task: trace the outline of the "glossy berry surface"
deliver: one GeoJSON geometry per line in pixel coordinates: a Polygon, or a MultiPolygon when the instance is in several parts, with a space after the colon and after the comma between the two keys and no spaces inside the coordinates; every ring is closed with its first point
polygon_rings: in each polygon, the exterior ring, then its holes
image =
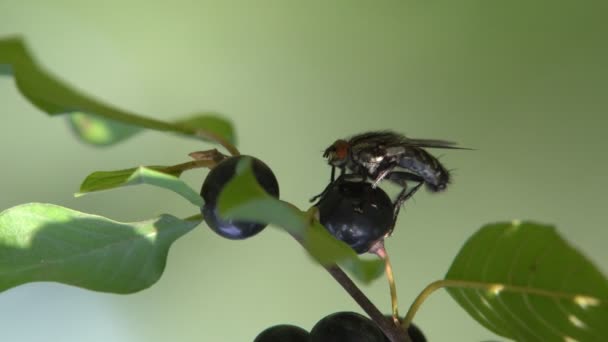
{"type": "Polygon", "coordinates": [[[318,322],[312,329],[310,333],[310,342],[384,342],[385,338],[379,327],[371,320],[357,313],[351,312],[338,312],[325,317],[318,322]]]}
{"type": "Polygon", "coordinates": [[[209,227],[218,234],[229,239],[244,239],[255,235],[264,229],[266,225],[253,222],[247,222],[221,219],[218,215],[217,208],[217,201],[220,194],[227,183],[232,179],[235,174],[237,164],[244,158],[252,158],[252,169],[256,179],[263,189],[271,195],[278,198],[279,194],[279,187],[276,177],[268,166],[258,159],[248,156],[237,156],[230,157],[222,161],[211,170],[205,179],[201,189],[201,195],[206,203],[201,209],[204,219],[209,227]]]}
{"type": "Polygon", "coordinates": [[[309,333],[305,330],[299,327],[292,325],[278,325],[269,328],[260,333],[255,339],[254,342],[309,342],[309,333]]]}
{"type": "Polygon", "coordinates": [[[319,209],[320,221],[329,231],[332,235],[348,244],[359,254],[367,252],[373,244],[385,237],[393,229],[393,203],[387,194],[380,187],[373,188],[371,184],[367,182],[338,180],[334,182],[316,205],[319,209]]]}
{"type": "Polygon", "coordinates": [[[409,326],[407,331],[409,336],[412,341],[413,342],[426,342],[427,340],[423,333],[422,332],[417,326],[412,323],[409,326]]]}
{"type": "MultiPolygon", "coordinates": [[[[408,326],[407,332],[412,342],[427,342],[426,338],[422,332],[417,326],[412,323],[410,323],[409,328],[408,326]]],[[[390,342],[390,341],[386,336],[384,342],[390,342]]],[[[387,318],[391,319],[393,318],[389,316],[387,318]]]]}

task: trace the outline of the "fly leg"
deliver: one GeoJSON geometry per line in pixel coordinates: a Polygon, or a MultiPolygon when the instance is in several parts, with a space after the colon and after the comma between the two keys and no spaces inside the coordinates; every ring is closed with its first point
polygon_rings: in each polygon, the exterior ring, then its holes
{"type": "MultiPolygon", "coordinates": [[[[312,197],[309,201],[311,203],[315,201],[320,198],[326,194],[330,187],[335,181],[335,171],[336,167],[332,165],[330,180],[329,184],[326,187],[322,192],[312,197]]],[[[344,173],[344,169],[341,169],[341,173],[339,177],[340,178],[342,177],[344,173]]]]}
{"type": "Polygon", "coordinates": [[[374,180],[372,184],[372,188],[376,188],[381,181],[389,175],[396,166],[397,165],[390,165],[383,170],[378,173],[374,178],[374,180]]]}
{"type": "Polygon", "coordinates": [[[379,183],[384,179],[390,174],[392,173],[394,169],[399,165],[393,161],[388,162],[384,162],[377,165],[374,169],[369,175],[372,181],[372,189],[378,187],[379,183]]]}
{"type": "MultiPolygon", "coordinates": [[[[332,167],[332,176],[330,182],[323,191],[319,194],[313,197],[309,200],[310,203],[314,202],[318,199],[323,197],[329,190],[334,183],[342,180],[357,179],[361,177],[360,175],[356,174],[345,174],[345,169],[343,168],[340,169],[340,174],[337,179],[334,180],[335,174],[335,167],[332,167]]],[[[365,181],[365,179],[363,176],[363,181],[365,181]]]]}
{"type": "MultiPolygon", "coordinates": [[[[309,199],[310,204],[311,203],[317,201],[318,199],[323,197],[329,190],[334,183],[334,181],[331,181],[322,192],[316,195],[309,199]]],[[[338,178],[338,179],[339,180],[341,177],[338,178]]]]}
{"type": "Polygon", "coordinates": [[[404,188],[399,194],[395,200],[393,206],[393,227],[396,222],[398,215],[402,205],[410,198],[415,194],[424,183],[424,179],[418,175],[412,173],[400,171],[395,171],[387,175],[386,178],[392,182],[404,188]],[[407,181],[412,181],[417,183],[412,189],[408,191],[407,181]]]}
{"type": "MultiPolygon", "coordinates": [[[[332,166],[331,172],[330,183],[330,184],[332,183],[336,180],[335,175],[336,166],[332,166]]],[[[345,167],[340,167],[340,174],[338,178],[340,178],[344,176],[345,174],[345,167]]]]}

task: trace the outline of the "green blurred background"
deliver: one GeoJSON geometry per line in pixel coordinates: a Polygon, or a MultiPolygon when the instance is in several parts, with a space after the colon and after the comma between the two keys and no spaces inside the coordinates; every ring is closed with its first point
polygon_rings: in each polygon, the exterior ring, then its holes
{"type": "MultiPolygon", "coordinates": [[[[608,1],[457,1],[438,3],[423,1],[104,1],[0,1],[0,36],[22,33],[43,66],[80,89],[116,105],[164,120],[203,110],[219,111],[234,120],[241,150],[267,161],[280,180],[282,197],[305,209],[309,197],[325,187],[329,174],[320,152],[337,138],[368,130],[390,128],[414,137],[454,140],[476,151],[438,151],[454,175],[454,185],[444,194],[419,193],[407,206],[387,247],[395,265],[402,312],[427,283],[442,277],[465,239],[484,223],[518,218],[552,223],[604,271],[608,271],[606,216],[608,100],[608,1]]],[[[130,296],[108,295],[50,283],[29,284],[0,294],[0,326],[3,341],[249,341],[267,326],[290,322],[308,329],[322,316],[341,310],[360,310],[324,271],[310,261],[296,243],[274,228],[246,241],[221,240],[202,225],[173,246],[164,276],[154,287],[130,296]]],[[[189,152],[210,147],[195,141],[149,131],[113,148],[101,149],[77,143],[63,118],[49,118],[20,97],[11,78],[0,78],[0,150],[3,156],[0,210],[25,202],[49,202],[130,222],[167,212],[181,217],[195,213],[190,205],[175,195],[145,186],[73,198],[82,178],[92,171],[187,161],[189,152]]],[[[470,318],[442,291],[428,299],[416,319],[431,341],[479,341],[496,338],[470,318]]],[[[383,279],[364,289],[386,313],[390,309],[387,283],[383,279]]],[[[198,189],[205,171],[188,172],[186,180],[198,189]]]]}

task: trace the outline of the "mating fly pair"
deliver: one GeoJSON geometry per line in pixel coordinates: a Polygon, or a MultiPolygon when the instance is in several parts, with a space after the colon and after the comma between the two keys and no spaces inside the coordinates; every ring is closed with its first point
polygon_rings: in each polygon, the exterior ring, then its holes
{"type": "Polygon", "coordinates": [[[442,140],[424,139],[411,139],[397,133],[389,131],[379,131],[377,132],[368,132],[353,136],[347,140],[337,140],[325,150],[323,157],[327,159],[332,168],[330,185],[320,194],[312,198],[311,203],[324,194],[336,180],[335,175],[336,168],[340,169],[340,175],[338,180],[345,179],[366,181],[370,178],[375,188],[384,178],[404,188],[394,201],[393,217],[395,221],[402,205],[425,183],[428,191],[437,192],[445,190],[450,181],[450,172],[433,156],[423,148],[466,149],[455,146],[456,143],[442,140]],[[407,181],[417,183],[408,191],[407,181]],[[346,173],[347,168],[351,173],[346,173]]]}

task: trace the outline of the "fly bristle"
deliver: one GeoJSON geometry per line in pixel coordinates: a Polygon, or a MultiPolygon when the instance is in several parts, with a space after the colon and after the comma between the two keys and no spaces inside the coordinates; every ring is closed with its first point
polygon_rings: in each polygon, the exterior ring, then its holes
{"type": "Polygon", "coordinates": [[[449,174],[451,179],[451,176],[456,175],[458,170],[457,168],[451,168],[453,169],[448,169],[447,171],[449,174]]]}
{"type": "Polygon", "coordinates": [[[452,179],[450,171],[446,169],[440,164],[437,165],[439,165],[441,170],[438,178],[436,184],[431,184],[433,183],[427,182],[426,185],[427,189],[432,192],[440,192],[445,191],[448,186],[452,183],[452,179]]]}

